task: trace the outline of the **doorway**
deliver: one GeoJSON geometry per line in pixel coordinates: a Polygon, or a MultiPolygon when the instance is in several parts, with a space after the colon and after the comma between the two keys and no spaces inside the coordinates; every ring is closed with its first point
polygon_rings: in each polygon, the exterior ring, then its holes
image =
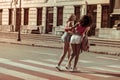
{"type": "Polygon", "coordinates": [[[2,25],[2,10],[0,8],[0,25],[2,25]]]}
{"type": "Polygon", "coordinates": [[[87,8],[87,14],[93,17],[92,18],[93,22],[92,20],[93,23],[89,32],[88,33],[89,36],[95,36],[96,25],[97,13],[97,5],[88,5],[87,8]]]}
{"type": "Polygon", "coordinates": [[[45,33],[51,33],[52,32],[53,24],[53,7],[48,7],[46,10],[46,28],[45,33]]]}
{"type": "Polygon", "coordinates": [[[21,24],[21,11],[18,7],[16,10],[16,26],[15,31],[18,31],[21,24]]]}

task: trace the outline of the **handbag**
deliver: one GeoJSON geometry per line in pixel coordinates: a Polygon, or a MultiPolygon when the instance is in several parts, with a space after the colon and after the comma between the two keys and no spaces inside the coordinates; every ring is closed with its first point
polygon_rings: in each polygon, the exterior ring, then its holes
{"type": "Polygon", "coordinates": [[[89,41],[87,35],[86,35],[82,38],[80,46],[81,48],[81,50],[85,51],[89,51],[89,46],[90,48],[89,41]]]}

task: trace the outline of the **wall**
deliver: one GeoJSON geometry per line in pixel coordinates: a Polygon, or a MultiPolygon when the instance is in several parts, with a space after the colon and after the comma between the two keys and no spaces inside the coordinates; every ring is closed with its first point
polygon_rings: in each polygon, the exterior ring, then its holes
{"type": "MultiPolygon", "coordinates": [[[[43,9],[42,16],[42,23],[43,29],[45,32],[46,20],[46,7],[50,7],[50,6],[54,7],[54,11],[53,22],[54,20],[53,25],[53,27],[56,27],[57,14],[56,9],[57,11],[57,6],[61,6],[65,7],[62,9],[64,10],[63,13],[64,14],[63,17],[63,24],[64,26],[69,16],[73,13],[74,13],[74,6],[78,5],[81,6],[82,9],[80,10],[82,11],[81,14],[82,15],[86,14],[86,12],[84,12],[86,7],[85,2],[84,0],[31,0],[29,1],[21,0],[22,2],[22,6],[21,4],[22,8],[25,8],[29,8],[29,21],[28,19],[29,23],[27,24],[31,25],[35,25],[36,26],[37,9],[35,8],[40,7],[44,8],[43,9]]],[[[1,24],[6,25],[8,25],[8,10],[9,8],[13,8],[15,7],[13,2],[11,5],[11,0],[2,0],[2,1],[0,0],[0,7],[1,5],[0,9],[3,9],[3,23],[1,24]]],[[[90,6],[91,5],[97,4],[97,28],[101,28],[101,4],[109,4],[109,0],[86,0],[90,6]]],[[[23,15],[24,17],[23,13],[24,14],[23,9],[22,10],[22,26],[23,24],[23,17],[24,19],[23,15]]],[[[19,2],[18,2],[16,6],[16,8],[19,8],[20,7],[19,2]]],[[[14,21],[14,16],[13,17],[13,24],[15,24],[14,21]]],[[[14,14],[15,15],[14,13],[13,11],[13,16],[14,14]]],[[[54,29],[53,30],[54,32],[54,29]]]]}

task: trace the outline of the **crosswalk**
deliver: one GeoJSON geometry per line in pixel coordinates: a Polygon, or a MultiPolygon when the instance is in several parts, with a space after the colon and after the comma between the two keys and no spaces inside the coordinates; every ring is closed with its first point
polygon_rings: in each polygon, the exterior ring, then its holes
{"type": "MultiPolygon", "coordinates": [[[[74,73],[66,70],[65,69],[63,65],[62,67],[64,71],[58,71],[55,67],[56,63],[57,65],[57,60],[50,59],[46,59],[42,61],[37,61],[28,59],[24,60],[13,60],[4,58],[0,58],[0,80],[7,80],[5,77],[5,76],[7,77],[11,80],[97,80],[94,78],[110,78],[115,76],[112,75],[98,74],[103,72],[106,72],[120,74],[120,69],[119,64],[115,65],[108,65],[104,67],[99,67],[101,66],[95,67],[97,66],[88,67],[84,67],[81,69],[85,69],[88,71],[82,71],[78,73],[74,73]],[[95,71],[96,71],[100,73],[96,73],[91,72],[92,70],[95,71]],[[11,76],[12,79],[10,79],[11,76]],[[4,75],[4,78],[3,76],[4,75]]],[[[84,63],[92,63],[92,61],[82,60],[79,62],[84,63]]],[[[67,60],[66,62],[65,60],[63,64],[66,64],[67,60]]]]}

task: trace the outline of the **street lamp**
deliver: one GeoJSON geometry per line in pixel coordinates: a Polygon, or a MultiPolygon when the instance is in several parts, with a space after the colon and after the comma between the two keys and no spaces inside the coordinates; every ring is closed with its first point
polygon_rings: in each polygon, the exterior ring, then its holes
{"type": "Polygon", "coordinates": [[[18,37],[17,41],[21,41],[21,34],[20,36],[21,32],[21,27],[20,29],[21,25],[21,0],[20,0],[19,11],[19,17],[20,15],[19,20],[20,22],[19,25],[18,33],[18,37]]]}

